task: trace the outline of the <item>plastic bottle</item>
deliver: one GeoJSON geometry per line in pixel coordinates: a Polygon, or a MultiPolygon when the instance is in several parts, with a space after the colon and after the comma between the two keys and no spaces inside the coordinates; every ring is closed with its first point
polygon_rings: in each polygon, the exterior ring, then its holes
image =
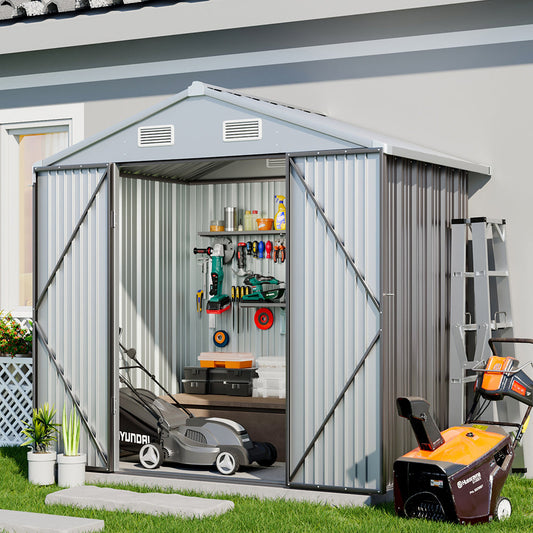
{"type": "Polygon", "coordinates": [[[244,230],[247,231],[253,231],[255,228],[255,221],[253,216],[249,209],[245,211],[244,220],[244,230]]]}
{"type": "Polygon", "coordinates": [[[278,203],[278,210],[275,216],[274,221],[274,226],[276,230],[286,230],[286,208],[284,204],[285,197],[281,195],[277,195],[276,200],[278,203]]]}

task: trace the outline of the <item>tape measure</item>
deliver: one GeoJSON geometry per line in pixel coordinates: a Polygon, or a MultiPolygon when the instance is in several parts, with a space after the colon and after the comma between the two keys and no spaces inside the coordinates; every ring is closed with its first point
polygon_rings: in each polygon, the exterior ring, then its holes
{"type": "Polygon", "coordinates": [[[230,338],[228,333],[224,330],[218,330],[214,333],[213,338],[213,340],[214,344],[218,347],[225,347],[229,342],[230,338]]]}
{"type": "Polygon", "coordinates": [[[254,318],[255,325],[262,330],[266,330],[272,327],[274,318],[271,310],[267,308],[261,308],[256,311],[254,318]]]}

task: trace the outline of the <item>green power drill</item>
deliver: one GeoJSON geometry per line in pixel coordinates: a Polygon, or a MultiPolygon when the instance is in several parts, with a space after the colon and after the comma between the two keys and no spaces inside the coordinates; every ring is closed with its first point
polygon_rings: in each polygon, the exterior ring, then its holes
{"type": "Polygon", "coordinates": [[[224,277],[223,270],[224,248],[224,244],[215,244],[211,254],[212,265],[211,272],[211,285],[209,293],[211,297],[207,304],[206,309],[206,314],[220,314],[230,309],[231,305],[231,300],[229,296],[222,293],[222,285],[224,277]]]}

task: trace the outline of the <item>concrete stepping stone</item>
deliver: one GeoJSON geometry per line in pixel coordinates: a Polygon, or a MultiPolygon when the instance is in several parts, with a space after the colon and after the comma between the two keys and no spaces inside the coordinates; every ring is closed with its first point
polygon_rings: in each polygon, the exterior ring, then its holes
{"type": "Polygon", "coordinates": [[[222,514],[233,509],[234,505],[233,501],[185,496],[179,494],[143,493],[119,489],[105,488],[87,485],[66,489],[46,495],[45,504],[53,504],[70,505],[83,508],[89,508],[113,511],[119,510],[157,515],[171,514],[185,518],[200,518],[222,514]]]}
{"type": "Polygon", "coordinates": [[[0,531],[5,531],[9,533],[81,533],[97,531],[102,531],[105,525],[103,520],[91,519],[58,515],[16,511],[8,510],[0,510],[0,531]]]}

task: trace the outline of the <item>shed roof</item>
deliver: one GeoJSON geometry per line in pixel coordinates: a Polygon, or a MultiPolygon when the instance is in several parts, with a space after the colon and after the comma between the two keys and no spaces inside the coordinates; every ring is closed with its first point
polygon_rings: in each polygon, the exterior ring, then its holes
{"type": "Polygon", "coordinates": [[[186,89],[173,97],[130,118],[45,160],[43,166],[112,162],[119,163],[226,157],[268,155],[304,151],[319,151],[348,148],[380,148],[387,154],[464,170],[481,175],[490,175],[490,168],[485,165],[468,161],[376,133],[326,116],[322,114],[195,81],[186,89]],[[245,121],[251,117],[261,119],[262,129],[260,138],[238,142],[229,142],[222,137],[223,123],[228,120],[245,121]],[[138,136],[140,127],[159,126],[163,124],[172,125],[175,132],[172,145],[152,147],[139,147],[138,136]]]}

